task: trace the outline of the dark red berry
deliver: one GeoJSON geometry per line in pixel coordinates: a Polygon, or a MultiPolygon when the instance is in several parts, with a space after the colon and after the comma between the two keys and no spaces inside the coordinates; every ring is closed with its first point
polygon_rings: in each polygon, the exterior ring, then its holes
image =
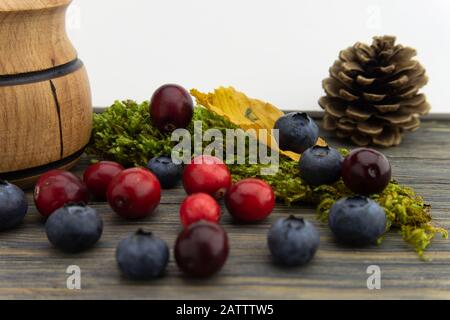
{"type": "Polygon", "coordinates": [[[107,196],[108,201],[112,209],[120,216],[129,219],[137,219],[146,217],[152,214],[160,202],[161,196],[161,187],[159,181],[152,173],[145,169],[137,168],[131,168],[123,171],[114,177],[108,187],[107,196]]]}
{"type": "Polygon", "coordinates": [[[275,196],[271,187],[264,181],[257,179],[247,179],[239,182],[232,186],[226,195],[225,202],[229,212],[237,220],[243,222],[257,222],[266,219],[272,212],[275,206],[275,196]]]}
{"type": "Polygon", "coordinates": [[[34,199],[37,209],[43,217],[47,217],[49,216],[58,209],[69,203],[87,203],[89,200],[89,193],[87,188],[80,178],[69,172],[61,170],[54,170],[48,172],[40,177],[35,187],[34,194],[34,199]]]}
{"type": "Polygon", "coordinates": [[[230,172],[227,166],[218,158],[209,156],[199,156],[192,160],[191,164],[187,165],[183,174],[183,184],[185,189],[188,194],[201,193],[206,193],[218,199],[222,198],[230,187],[232,183],[232,180],[230,172]]]}
{"type": "Polygon", "coordinates": [[[119,164],[115,162],[106,161],[102,161],[92,165],[88,167],[84,174],[84,181],[88,188],[90,193],[98,200],[106,200],[106,194],[109,184],[115,176],[119,173],[124,170],[124,167],[119,164]]]}
{"type": "Polygon", "coordinates": [[[219,222],[221,215],[221,209],[219,205],[215,199],[209,195],[204,193],[199,193],[190,196],[185,199],[180,208],[180,218],[182,223],[184,227],[188,227],[192,224],[203,220],[215,223],[219,222]]]}
{"type": "Polygon", "coordinates": [[[354,193],[368,196],[372,194],[381,193],[388,185],[391,180],[392,173],[391,166],[388,159],[381,153],[372,149],[360,148],[352,151],[345,159],[342,166],[342,175],[345,185],[354,193]]]}
{"type": "Polygon", "coordinates": [[[153,123],[160,131],[169,133],[179,128],[186,128],[192,120],[194,106],[193,101],[189,93],[183,87],[172,84],[168,84],[159,88],[153,95],[150,106],[151,120],[152,118],[153,123]]]}
{"type": "Polygon", "coordinates": [[[225,231],[217,224],[202,221],[192,225],[181,233],[178,238],[175,245],[175,257],[177,264],[182,271],[191,276],[200,277],[208,277],[218,272],[224,265],[228,257],[229,252],[228,237],[225,231]]]}

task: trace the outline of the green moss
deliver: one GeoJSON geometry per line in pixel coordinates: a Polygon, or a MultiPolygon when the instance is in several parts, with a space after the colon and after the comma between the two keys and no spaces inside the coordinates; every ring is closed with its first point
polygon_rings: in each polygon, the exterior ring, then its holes
{"type": "Polygon", "coordinates": [[[156,128],[151,125],[149,111],[149,103],[145,102],[141,104],[129,100],[124,102],[117,101],[105,112],[94,115],[93,130],[91,141],[87,151],[90,154],[101,158],[114,160],[126,166],[141,166],[145,165],[150,157],[171,153],[172,144],[169,136],[161,134],[156,128]]]}
{"type": "MultiPolygon", "coordinates": [[[[170,140],[170,136],[161,133],[151,125],[148,101],[138,105],[135,101],[117,101],[103,113],[94,116],[94,129],[88,153],[97,157],[117,161],[126,166],[145,166],[150,158],[164,154],[170,154],[173,144],[170,140]]],[[[411,189],[400,185],[393,180],[383,193],[371,197],[385,209],[388,220],[388,231],[392,228],[398,229],[402,235],[404,240],[414,248],[421,258],[433,239],[439,232],[445,239],[449,236],[446,230],[433,225],[429,205],[411,189]]],[[[338,199],[352,194],[345,186],[342,180],[332,185],[325,185],[317,187],[312,187],[306,184],[299,176],[299,171],[297,163],[286,157],[280,157],[280,168],[277,174],[272,176],[261,176],[262,165],[231,165],[230,170],[235,181],[250,177],[255,177],[265,180],[274,188],[277,198],[289,205],[300,202],[316,204],[319,219],[323,222],[327,221],[330,208],[338,199]]],[[[220,129],[223,133],[227,129],[234,129],[238,127],[222,117],[203,108],[196,108],[194,114],[194,120],[202,120],[203,130],[212,129],[220,129]]],[[[342,148],[341,153],[345,156],[349,151],[342,148]]],[[[189,129],[193,134],[193,125],[189,129]]]]}

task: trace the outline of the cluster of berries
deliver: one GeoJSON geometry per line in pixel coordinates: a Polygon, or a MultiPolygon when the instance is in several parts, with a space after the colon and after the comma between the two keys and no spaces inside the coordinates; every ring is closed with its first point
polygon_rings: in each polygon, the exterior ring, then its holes
{"type": "MultiPolygon", "coordinates": [[[[90,200],[107,201],[112,209],[121,217],[128,219],[140,219],[151,215],[160,204],[162,188],[174,188],[181,179],[188,195],[181,205],[179,213],[184,230],[179,235],[174,248],[175,260],[182,271],[189,275],[206,277],[218,272],[226,262],[229,252],[228,236],[219,224],[222,213],[218,201],[223,198],[229,212],[237,221],[248,223],[264,220],[272,213],[275,205],[275,196],[271,187],[260,179],[247,179],[234,184],[227,166],[218,158],[207,156],[200,156],[184,167],[173,163],[169,157],[161,157],[150,160],[147,168],[136,168],[126,169],[116,162],[103,161],[89,166],[84,173],[83,180],[72,173],[60,170],[54,170],[42,175],[35,186],[34,199],[37,210],[46,220],[45,228],[49,241],[56,247],[65,252],[74,253],[89,249],[100,240],[103,230],[102,218],[95,209],[87,205],[90,200]]],[[[125,276],[134,279],[147,279],[162,275],[169,261],[169,250],[167,244],[155,235],[143,230],[139,230],[119,243],[116,254],[118,265],[125,276]]],[[[0,220],[2,228],[7,229],[17,226],[24,218],[28,209],[25,193],[17,187],[5,182],[0,183],[0,199],[1,205],[0,220]]]]}
{"type": "Polygon", "coordinates": [[[279,130],[279,145],[282,150],[296,152],[302,154],[299,165],[302,179],[311,186],[329,185],[336,182],[342,178],[345,184],[356,196],[345,198],[338,201],[331,208],[329,218],[329,225],[339,241],[359,246],[375,243],[385,232],[387,227],[387,221],[384,209],[377,203],[368,197],[374,194],[381,193],[391,181],[392,171],[390,163],[384,155],[374,149],[362,148],[354,150],[344,159],[337,149],[315,145],[318,139],[318,127],[313,120],[306,113],[289,113],[277,121],[275,128],[279,130]]]}
{"type": "MultiPolygon", "coordinates": [[[[147,167],[126,169],[117,163],[105,161],[90,166],[84,173],[84,181],[68,171],[54,170],[41,176],[35,187],[34,200],[37,209],[46,220],[46,231],[49,241],[55,246],[66,252],[77,252],[88,249],[98,242],[103,232],[103,220],[96,210],[86,205],[92,198],[108,202],[114,212],[125,219],[140,219],[151,215],[160,204],[162,189],[174,188],[181,180],[188,195],[181,205],[179,215],[184,229],[177,238],[174,251],[177,266],[188,275],[206,277],[218,272],[224,266],[229,254],[228,236],[220,225],[221,209],[218,200],[223,198],[228,211],[235,220],[242,223],[252,223],[264,220],[271,214],[275,206],[275,196],[271,187],[264,181],[257,179],[245,179],[234,184],[227,166],[219,159],[209,156],[195,157],[187,166],[174,164],[169,157],[152,158],[147,167]]],[[[391,166],[386,157],[373,149],[356,149],[344,159],[338,151],[329,147],[316,146],[319,135],[319,128],[306,113],[291,113],[279,119],[274,128],[279,130],[279,145],[282,150],[301,153],[300,168],[301,178],[311,186],[335,183],[342,178],[346,186],[357,196],[341,199],[331,207],[328,224],[338,240],[356,245],[373,244],[385,232],[387,224],[385,210],[367,196],[384,191],[391,179],[391,166]]],[[[124,275],[133,279],[149,279],[163,275],[169,260],[168,244],[153,234],[140,230],[118,243],[116,254],[118,265],[124,275]]],[[[293,266],[306,264],[313,258],[319,246],[320,238],[316,228],[309,222],[292,216],[275,222],[269,231],[268,245],[274,259],[282,265],[293,266]]],[[[193,103],[187,91],[176,85],[166,85],[157,90],[152,99],[152,116],[155,126],[165,133],[187,125],[192,121],[193,103]]],[[[13,228],[22,222],[28,210],[27,200],[24,192],[14,185],[0,180],[0,231],[13,228]]]]}

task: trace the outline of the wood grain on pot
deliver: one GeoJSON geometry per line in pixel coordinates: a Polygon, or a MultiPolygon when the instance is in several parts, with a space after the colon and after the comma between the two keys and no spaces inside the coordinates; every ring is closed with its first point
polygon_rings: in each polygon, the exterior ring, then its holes
{"type": "Polygon", "coordinates": [[[77,53],[67,36],[65,28],[65,11],[72,0],[2,0],[0,3],[0,22],[1,26],[0,31],[0,76],[5,75],[12,75],[49,69],[61,65],[65,64],[76,59],[77,53]]]}
{"type": "Polygon", "coordinates": [[[32,185],[39,175],[52,168],[67,168],[75,164],[89,140],[92,127],[92,108],[91,95],[87,73],[75,50],[67,37],[65,29],[65,11],[72,0],[5,0],[0,2],[0,149],[3,158],[0,164],[0,177],[25,187],[32,185]]]}

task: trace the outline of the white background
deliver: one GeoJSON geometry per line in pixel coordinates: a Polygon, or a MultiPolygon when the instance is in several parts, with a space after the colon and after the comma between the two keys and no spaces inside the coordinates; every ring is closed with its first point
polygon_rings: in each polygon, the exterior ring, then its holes
{"type": "Polygon", "coordinates": [[[131,98],[139,100],[149,99],[155,89],[163,83],[178,83],[189,89],[194,87],[202,91],[208,91],[222,85],[231,85],[251,96],[271,102],[283,109],[320,110],[316,102],[322,94],[321,84],[339,51],[359,41],[369,43],[374,35],[396,35],[400,43],[418,49],[418,58],[427,69],[431,81],[425,90],[435,112],[450,112],[450,0],[440,0],[235,0],[74,0],[68,14],[68,27],[70,36],[89,70],[95,106],[107,106],[117,99],[131,98]]]}

